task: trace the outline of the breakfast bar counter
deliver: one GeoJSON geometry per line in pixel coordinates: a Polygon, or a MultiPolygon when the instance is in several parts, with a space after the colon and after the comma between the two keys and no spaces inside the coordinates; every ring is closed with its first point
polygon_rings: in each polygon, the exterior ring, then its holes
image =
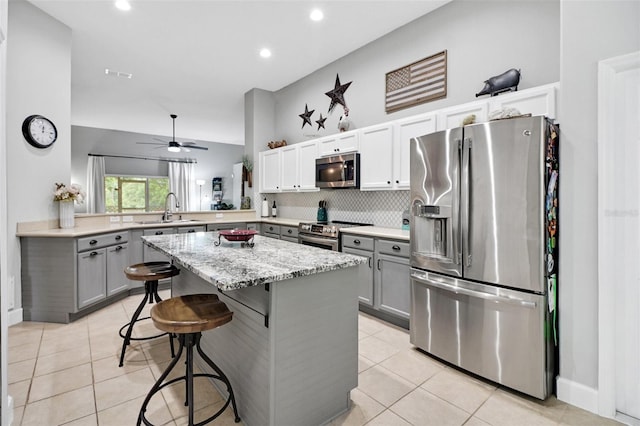
{"type": "Polygon", "coordinates": [[[358,348],[358,271],[365,258],[255,235],[252,247],[245,243],[227,241],[214,232],[142,237],[146,244],[168,255],[181,270],[180,274],[172,278],[172,296],[201,293],[216,293],[233,313],[233,320],[223,327],[203,333],[202,347],[228,376],[234,389],[240,415],[244,425],[317,425],[326,423],[350,408],[350,390],[357,388],[358,348]]]}

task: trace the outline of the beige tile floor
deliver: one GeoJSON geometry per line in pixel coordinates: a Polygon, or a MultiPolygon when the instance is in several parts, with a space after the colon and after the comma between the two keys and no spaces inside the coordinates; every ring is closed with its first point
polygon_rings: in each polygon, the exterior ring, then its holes
{"type": "MultiPolygon", "coordinates": [[[[68,325],[46,323],[24,322],[9,328],[8,375],[9,393],[14,399],[14,425],[122,426],[135,424],[138,411],[147,392],[171,359],[167,338],[135,343],[128,349],[124,368],[117,367],[121,341],[117,332],[121,325],[127,322],[142,297],[132,296],[68,325]]],[[[352,409],[332,422],[331,426],[348,425],[469,425],[607,425],[616,423],[563,403],[552,397],[544,402],[539,402],[464,374],[421,353],[411,346],[407,332],[364,314],[359,315],[359,386],[351,392],[352,409]]],[[[163,390],[161,395],[153,399],[147,416],[154,424],[180,426],[187,424],[182,387],[177,384],[163,390]]],[[[201,420],[222,404],[221,398],[209,382],[203,379],[196,384],[196,406],[204,407],[196,414],[201,420]]],[[[233,425],[233,417],[229,407],[214,424],[233,425]]],[[[134,328],[139,335],[156,331],[149,320],[134,328]]],[[[169,294],[165,290],[161,295],[165,299],[169,294]]]]}

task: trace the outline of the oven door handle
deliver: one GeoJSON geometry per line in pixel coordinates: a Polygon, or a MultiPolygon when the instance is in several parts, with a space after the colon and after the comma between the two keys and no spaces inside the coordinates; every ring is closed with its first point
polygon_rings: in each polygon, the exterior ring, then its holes
{"type": "Polygon", "coordinates": [[[308,236],[310,235],[299,235],[299,240],[302,241],[306,241],[319,244],[324,244],[333,246],[337,246],[337,240],[327,238],[308,236]]]}

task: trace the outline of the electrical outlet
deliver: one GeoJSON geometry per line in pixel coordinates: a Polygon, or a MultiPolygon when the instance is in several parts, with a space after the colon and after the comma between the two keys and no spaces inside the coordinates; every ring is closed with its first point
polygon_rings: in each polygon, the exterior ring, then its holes
{"type": "Polygon", "coordinates": [[[120,221],[120,217],[118,216],[110,216],[110,223],[119,223],[120,221]]]}
{"type": "Polygon", "coordinates": [[[224,214],[222,213],[216,213],[216,216],[214,217],[219,218],[223,218],[224,216],[224,214]]]}
{"type": "Polygon", "coordinates": [[[133,216],[123,216],[122,218],[122,222],[133,222],[133,216]]]}
{"type": "Polygon", "coordinates": [[[15,277],[11,276],[9,280],[7,308],[12,310],[15,306],[15,277]]]}

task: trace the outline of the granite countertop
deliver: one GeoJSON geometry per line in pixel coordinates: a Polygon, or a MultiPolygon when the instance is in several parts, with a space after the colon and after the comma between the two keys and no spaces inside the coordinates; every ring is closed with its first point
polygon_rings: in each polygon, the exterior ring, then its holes
{"type": "Polygon", "coordinates": [[[217,232],[201,232],[199,233],[176,234],[157,236],[143,236],[143,241],[148,245],[170,256],[175,262],[216,286],[223,291],[227,291],[300,277],[355,266],[366,262],[366,258],[289,242],[258,235],[254,236],[254,247],[243,246],[238,242],[228,242],[222,238],[219,246],[213,245],[220,240],[217,232]]]}
{"type": "Polygon", "coordinates": [[[410,231],[395,228],[391,228],[372,226],[360,226],[358,227],[353,227],[341,229],[340,233],[383,238],[389,238],[399,240],[410,241],[410,231]]]}

